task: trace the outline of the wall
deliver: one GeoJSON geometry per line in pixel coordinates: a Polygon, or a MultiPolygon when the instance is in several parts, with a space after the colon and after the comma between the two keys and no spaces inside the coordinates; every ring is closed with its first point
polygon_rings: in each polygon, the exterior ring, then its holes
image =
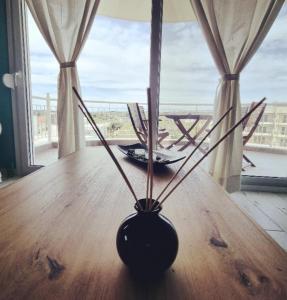
{"type": "Polygon", "coordinates": [[[3,74],[9,72],[8,46],[7,37],[6,10],[6,0],[0,0],[0,121],[2,125],[2,133],[0,136],[0,170],[6,169],[10,174],[15,168],[15,153],[14,142],[13,129],[12,110],[11,95],[10,90],[3,85],[2,78],[3,74]]]}

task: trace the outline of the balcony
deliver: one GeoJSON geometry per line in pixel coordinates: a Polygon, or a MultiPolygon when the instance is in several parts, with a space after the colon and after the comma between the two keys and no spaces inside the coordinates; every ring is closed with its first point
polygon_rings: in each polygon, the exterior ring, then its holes
{"type": "MultiPolygon", "coordinates": [[[[287,177],[287,123],[285,122],[287,118],[287,104],[277,103],[275,104],[268,104],[260,123],[249,142],[245,148],[245,154],[255,163],[256,167],[247,167],[242,175],[281,177],[287,177]]],[[[33,133],[35,149],[35,163],[45,165],[57,160],[57,124],[56,111],[57,99],[51,98],[48,93],[45,97],[40,97],[34,96],[32,105],[33,117],[33,133]]],[[[98,101],[86,100],[88,107],[106,138],[113,144],[126,143],[131,143],[136,141],[136,136],[133,130],[128,114],[125,102],[109,101],[98,101]]],[[[170,135],[170,139],[165,142],[170,143],[180,137],[180,133],[172,120],[165,118],[164,115],[170,112],[175,113],[188,113],[188,112],[209,114],[212,115],[213,106],[209,104],[162,103],[160,107],[161,117],[160,127],[166,128],[170,135]]],[[[85,120],[85,129],[87,145],[92,146],[99,145],[99,141],[87,122],[85,120]]],[[[248,104],[242,106],[244,112],[248,104]]],[[[188,126],[188,121],[184,121],[184,125],[188,126]]],[[[145,103],[139,103],[145,107],[145,103]]]]}

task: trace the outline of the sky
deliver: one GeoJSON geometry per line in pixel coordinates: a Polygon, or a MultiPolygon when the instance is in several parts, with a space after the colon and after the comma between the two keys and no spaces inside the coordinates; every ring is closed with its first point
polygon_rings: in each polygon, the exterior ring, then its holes
{"type": "MultiPolygon", "coordinates": [[[[149,78],[150,28],[150,24],[143,22],[133,22],[109,18],[101,16],[96,16],[91,32],[77,62],[78,70],[81,84],[82,94],[85,99],[135,102],[146,101],[146,90],[149,78]]],[[[219,75],[197,22],[163,24],[160,99],[161,103],[177,102],[188,103],[213,103],[215,93],[219,80],[219,75]]],[[[240,80],[241,103],[262,99],[265,95],[269,102],[287,102],[287,6],[285,4],[263,43],[252,59],[242,72],[240,80]]],[[[30,56],[32,91],[33,96],[43,96],[48,92],[56,98],[57,90],[56,85],[59,68],[58,64],[29,13],[28,14],[30,56]]]]}

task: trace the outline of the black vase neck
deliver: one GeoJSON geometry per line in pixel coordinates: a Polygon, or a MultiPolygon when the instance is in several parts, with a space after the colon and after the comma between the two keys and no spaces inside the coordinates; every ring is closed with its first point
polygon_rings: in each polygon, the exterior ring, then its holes
{"type": "Polygon", "coordinates": [[[146,198],[142,199],[139,199],[138,202],[140,203],[141,207],[141,209],[138,204],[137,202],[134,207],[138,213],[138,214],[143,215],[150,215],[148,216],[154,215],[158,215],[158,214],[162,209],[162,207],[157,205],[160,203],[152,198],[152,207],[154,207],[153,210],[146,210],[146,198]]]}

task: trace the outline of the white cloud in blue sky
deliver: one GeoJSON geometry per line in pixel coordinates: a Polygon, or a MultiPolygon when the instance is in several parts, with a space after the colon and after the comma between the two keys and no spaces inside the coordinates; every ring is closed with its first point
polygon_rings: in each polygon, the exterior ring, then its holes
{"type": "MultiPolygon", "coordinates": [[[[145,101],[149,75],[149,54],[150,24],[146,23],[139,23],[113,19],[97,16],[85,46],[78,61],[78,68],[82,89],[82,94],[86,99],[109,100],[145,101]]],[[[161,86],[161,102],[173,102],[177,101],[193,103],[213,103],[214,96],[219,76],[202,34],[196,22],[164,24],[163,29],[161,86]]],[[[241,74],[241,94],[242,102],[249,102],[267,96],[270,102],[277,101],[287,101],[287,10],[285,5],[261,47],[241,74]]],[[[48,92],[55,96],[58,70],[58,64],[49,49],[29,14],[28,20],[29,30],[30,54],[32,85],[32,94],[41,96],[48,92]]]]}

